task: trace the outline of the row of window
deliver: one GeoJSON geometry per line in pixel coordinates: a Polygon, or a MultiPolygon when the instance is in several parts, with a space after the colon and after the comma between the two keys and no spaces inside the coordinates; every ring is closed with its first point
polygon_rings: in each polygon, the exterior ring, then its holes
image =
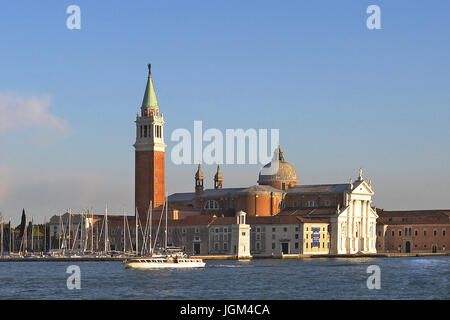
{"type": "MultiPolygon", "coordinates": [[[[316,247],[321,248],[319,247],[325,248],[325,241],[324,243],[323,241],[321,246],[320,243],[316,243],[312,242],[311,243],[307,243],[305,244],[305,248],[312,248],[316,247]]],[[[261,244],[260,242],[256,242],[256,250],[261,250],[261,244]]],[[[299,248],[299,243],[297,242],[294,243],[294,248],[297,249],[299,248]]],[[[272,242],[272,249],[275,250],[276,248],[276,243],[274,242],[272,242]]],[[[328,249],[329,247],[329,242],[327,245],[328,249]]]]}
{"type": "MultiPolygon", "coordinates": [[[[210,232],[220,233],[225,232],[223,233],[231,232],[231,228],[223,227],[218,228],[210,229],[210,232]]],[[[197,234],[201,232],[200,231],[199,227],[195,227],[195,231],[193,231],[197,234]]],[[[183,228],[182,231],[183,234],[187,233],[186,232],[186,228],[183,228]]],[[[169,228],[169,232],[171,232],[170,230],[169,228]]]]}
{"type": "MultiPolygon", "coordinates": [[[[222,237],[223,241],[228,241],[228,235],[226,234],[225,233],[222,237]]],[[[215,234],[217,235],[214,235],[214,241],[219,241],[220,237],[219,239],[219,235],[215,234]]]]}
{"type": "MultiPolygon", "coordinates": [[[[325,248],[325,242],[322,242],[321,244],[318,242],[306,242],[305,244],[305,248],[315,248],[313,247],[321,248],[325,248]]],[[[261,242],[256,242],[256,250],[261,250],[261,242]]],[[[294,243],[294,248],[297,249],[299,248],[299,243],[297,242],[294,243]]],[[[276,248],[276,242],[272,242],[272,249],[275,250],[276,248]]],[[[331,247],[330,246],[330,243],[327,243],[327,248],[331,247]]]]}
{"type": "MultiPolygon", "coordinates": [[[[303,205],[306,207],[317,207],[319,203],[313,200],[309,200],[303,205]]],[[[301,205],[301,202],[295,201],[293,201],[293,207],[297,207],[301,205]]],[[[324,202],[324,206],[331,206],[331,201],[329,200],[325,200],[324,202]]]]}
{"type": "MultiPolygon", "coordinates": [[[[261,232],[265,232],[265,228],[263,227],[264,228],[258,227],[257,226],[254,230],[258,233],[261,232]]],[[[272,228],[272,232],[276,232],[278,228],[274,227],[272,228]]],[[[283,227],[283,232],[287,232],[287,227],[283,227]]],[[[295,231],[298,232],[300,230],[299,227],[295,227],[295,231]]],[[[324,230],[325,232],[325,228],[323,228],[324,230]]]]}
{"type": "MultiPolygon", "coordinates": [[[[444,249],[445,251],[446,245],[447,244],[442,244],[443,251],[444,249]]],[[[427,244],[423,244],[423,248],[427,248],[427,244]]],[[[399,243],[398,248],[400,248],[403,246],[400,244],[399,243]]],[[[413,246],[416,248],[418,248],[418,245],[416,244],[413,246]]],[[[391,246],[391,248],[394,248],[395,247],[393,243],[391,246]]],[[[379,247],[381,246],[380,244],[379,247]]]]}
{"type": "MultiPolygon", "coordinates": [[[[214,248],[216,251],[220,250],[219,247],[220,249],[220,244],[218,243],[214,243],[214,248]]],[[[222,247],[224,251],[228,250],[228,243],[224,242],[222,247]]]]}
{"type": "MultiPolygon", "coordinates": [[[[306,242],[305,244],[305,248],[309,248],[308,247],[312,249],[312,248],[316,247],[320,248],[320,243],[310,242],[311,243],[306,242]]],[[[325,242],[322,242],[322,248],[325,248],[325,242]]],[[[327,246],[329,249],[329,245],[330,245],[328,242],[327,246]]]]}
{"type": "MultiPolygon", "coordinates": [[[[411,228],[405,228],[405,236],[411,236],[411,228]]],[[[433,236],[437,237],[436,236],[438,235],[438,231],[439,230],[435,229],[433,231],[433,236]]],[[[442,236],[446,236],[446,229],[442,229],[442,236]]],[[[423,232],[423,236],[427,236],[427,229],[424,229],[423,232]]],[[[414,231],[414,236],[418,236],[418,231],[416,228],[414,231]]],[[[391,236],[395,236],[395,230],[391,230],[391,236]]],[[[398,236],[402,236],[402,230],[398,230],[398,236]]],[[[381,236],[381,232],[379,232],[378,235],[381,236]]]]}
{"type": "Polygon", "coordinates": [[[211,229],[211,232],[219,233],[219,232],[223,233],[221,232],[228,233],[226,232],[231,232],[231,228],[223,227],[223,228],[221,227],[219,228],[211,229]]]}
{"type": "MultiPolygon", "coordinates": [[[[152,126],[150,125],[140,125],[140,138],[152,137],[152,129],[151,131],[152,126]]],[[[161,138],[162,136],[162,127],[159,125],[155,125],[154,128],[154,136],[157,138],[161,138]]]]}
{"type": "MultiPolygon", "coordinates": [[[[305,238],[307,239],[315,237],[313,236],[312,234],[310,238],[309,235],[310,234],[306,234],[305,238]]],[[[325,233],[322,233],[322,238],[325,239],[325,233]]],[[[320,234],[318,235],[319,237],[320,239],[320,234]]]]}
{"type": "MultiPolygon", "coordinates": [[[[217,228],[213,228],[212,227],[211,232],[219,233],[226,232],[224,233],[231,232],[231,228],[223,227],[218,228],[217,226],[217,228]]],[[[259,227],[255,227],[257,241],[261,239],[261,232],[264,232],[263,228],[259,227]]],[[[313,228],[308,227],[304,230],[308,232],[310,232],[306,234],[306,238],[309,238],[309,234],[313,231],[313,228]]],[[[321,227],[323,228],[314,228],[314,229],[318,229],[322,232],[326,232],[326,227],[321,227]]],[[[198,227],[195,227],[195,233],[199,233],[200,231],[198,227]]],[[[283,232],[287,232],[288,228],[287,227],[283,227],[283,232]]],[[[186,232],[186,228],[182,228],[182,233],[185,234],[186,232]]],[[[276,233],[276,227],[273,227],[272,230],[273,233],[276,233]]],[[[295,239],[299,239],[299,234],[295,234],[295,239]]],[[[299,226],[295,227],[295,231],[298,232],[299,230],[299,226]]],[[[275,234],[273,234],[271,238],[275,239],[275,234]]],[[[325,234],[322,234],[322,238],[325,238],[325,234]]]]}
{"type": "MultiPolygon", "coordinates": [[[[313,227],[315,228],[312,227],[311,228],[307,227],[306,227],[306,231],[314,231],[312,230],[317,228],[313,227]]],[[[326,231],[326,228],[324,227],[322,227],[322,231],[326,231]]]]}

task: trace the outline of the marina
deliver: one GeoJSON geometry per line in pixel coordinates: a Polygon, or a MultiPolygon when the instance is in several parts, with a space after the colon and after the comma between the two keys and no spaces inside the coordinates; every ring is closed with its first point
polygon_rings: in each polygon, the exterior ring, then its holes
{"type": "MultiPolygon", "coordinates": [[[[251,260],[272,259],[350,259],[373,258],[405,258],[428,257],[449,257],[450,253],[376,253],[378,254],[348,255],[286,255],[257,257],[252,257],[251,260]]],[[[93,256],[86,255],[82,256],[13,256],[4,256],[0,258],[0,262],[92,262],[123,261],[130,259],[139,258],[132,255],[127,256],[122,255],[112,256],[93,256]]],[[[239,257],[231,255],[200,255],[195,257],[205,260],[250,260],[248,259],[239,259],[239,257]]]]}

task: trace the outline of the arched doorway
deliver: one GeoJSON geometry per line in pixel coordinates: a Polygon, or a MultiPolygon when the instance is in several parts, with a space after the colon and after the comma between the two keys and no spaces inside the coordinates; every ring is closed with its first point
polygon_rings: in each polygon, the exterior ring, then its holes
{"type": "Polygon", "coordinates": [[[405,244],[405,251],[406,253],[410,253],[411,251],[411,244],[408,240],[405,244]]]}
{"type": "Polygon", "coordinates": [[[432,245],[432,253],[436,253],[437,251],[437,245],[432,245]]]}

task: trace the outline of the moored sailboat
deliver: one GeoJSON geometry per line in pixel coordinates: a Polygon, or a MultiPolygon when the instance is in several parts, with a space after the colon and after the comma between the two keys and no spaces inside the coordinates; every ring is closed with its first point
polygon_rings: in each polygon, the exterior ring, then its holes
{"type": "MultiPolygon", "coordinates": [[[[124,260],[124,267],[134,269],[153,269],[176,268],[200,268],[205,267],[205,263],[201,258],[188,256],[179,249],[172,250],[167,247],[167,216],[168,204],[166,198],[165,208],[166,212],[165,227],[165,233],[164,248],[160,254],[154,254],[154,249],[152,249],[151,228],[152,219],[150,217],[150,228],[149,226],[150,240],[149,256],[145,257],[138,257],[131,259],[124,260]]],[[[164,206],[161,215],[161,219],[164,212],[164,206]]],[[[158,232],[155,239],[155,246],[157,238],[158,232]]],[[[138,238],[136,232],[136,243],[138,238]]]]}

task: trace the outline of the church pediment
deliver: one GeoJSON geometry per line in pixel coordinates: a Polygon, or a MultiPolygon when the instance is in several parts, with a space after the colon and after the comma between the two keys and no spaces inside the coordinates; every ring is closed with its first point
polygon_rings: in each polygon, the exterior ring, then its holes
{"type": "Polygon", "coordinates": [[[362,180],[363,181],[355,182],[355,183],[351,192],[352,194],[371,195],[371,196],[374,195],[374,191],[371,188],[366,181],[362,180]]]}

